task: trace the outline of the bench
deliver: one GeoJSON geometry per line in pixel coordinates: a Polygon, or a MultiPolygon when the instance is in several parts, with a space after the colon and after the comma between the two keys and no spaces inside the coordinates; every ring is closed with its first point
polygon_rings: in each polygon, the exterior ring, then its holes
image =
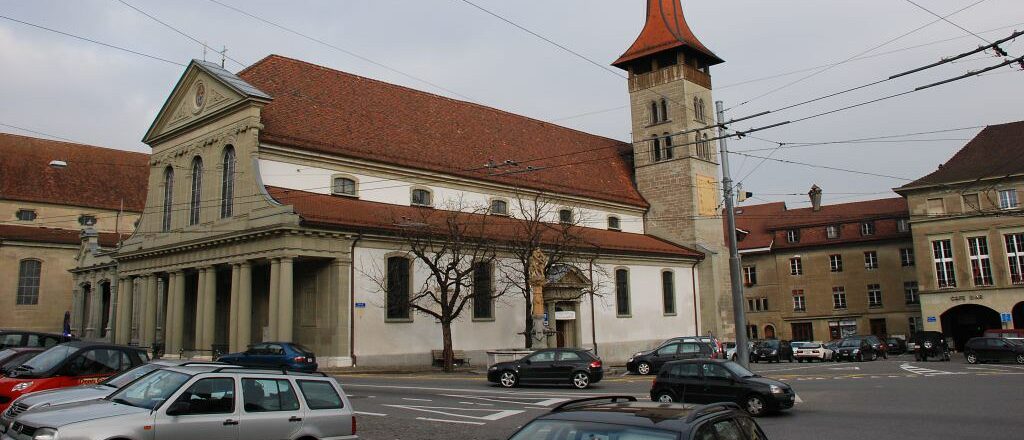
{"type": "MultiPolygon", "coordinates": [[[[466,357],[464,350],[453,350],[453,365],[457,367],[460,366],[469,365],[470,359],[466,357]]],[[[444,357],[443,350],[431,350],[432,360],[432,366],[443,366],[444,357]]]]}

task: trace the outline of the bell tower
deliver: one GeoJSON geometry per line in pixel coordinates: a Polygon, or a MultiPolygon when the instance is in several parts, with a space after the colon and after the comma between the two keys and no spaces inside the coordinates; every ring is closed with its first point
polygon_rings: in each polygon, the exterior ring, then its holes
{"type": "Polygon", "coordinates": [[[734,335],[729,277],[728,252],[722,218],[721,193],[716,142],[704,140],[716,136],[714,129],[702,129],[714,124],[710,66],[724,62],[699,41],[687,24],[679,0],[647,0],[647,22],[634,43],[612,65],[627,71],[631,110],[635,180],[639,191],[650,204],[645,220],[645,230],[649,234],[702,251],[707,256],[698,266],[700,309],[699,332],[726,338],[734,335]]]}

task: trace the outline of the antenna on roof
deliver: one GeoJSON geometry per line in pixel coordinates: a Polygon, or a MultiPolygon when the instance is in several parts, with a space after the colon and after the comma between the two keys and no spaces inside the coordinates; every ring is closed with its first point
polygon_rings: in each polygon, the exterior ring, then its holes
{"type": "Polygon", "coordinates": [[[224,68],[225,66],[226,53],[228,49],[227,50],[226,46],[222,46],[222,51],[218,52],[221,54],[221,67],[224,68]]]}
{"type": "Polygon", "coordinates": [[[204,42],[203,44],[202,42],[203,52],[203,60],[204,62],[207,61],[207,49],[208,45],[204,42]]]}

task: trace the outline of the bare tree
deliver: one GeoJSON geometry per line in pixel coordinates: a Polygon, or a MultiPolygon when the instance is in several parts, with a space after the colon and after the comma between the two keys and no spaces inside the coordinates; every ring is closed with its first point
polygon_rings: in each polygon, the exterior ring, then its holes
{"type": "MultiPolygon", "coordinates": [[[[413,267],[419,266],[427,272],[427,277],[422,283],[412,289],[407,305],[413,312],[431,317],[440,323],[442,332],[443,366],[445,372],[453,372],[454,358],[452,331],[452,323],[458,320],[472,299],[494,301],[506,293],[509,289],[500,285],[482,289],[474,289],[473,283],[475,271],[479,264],[493,267],[498,258],[499,243],[492,239],[490,216],[482,215],[481,209],[467,209],[459,202],[443,209],[417,208],[413,216],[405,216],[392,219],[405,248],[413,261],[413,267]]],[[[373,280],[384,295],[388,295],[388,279],[386,271],[379,270],[364,275],[373,280]]]]}

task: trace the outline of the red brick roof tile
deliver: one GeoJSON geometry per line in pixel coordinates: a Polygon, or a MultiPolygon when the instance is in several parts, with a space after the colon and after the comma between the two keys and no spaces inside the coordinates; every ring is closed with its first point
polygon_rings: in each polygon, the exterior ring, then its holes
{"type": "Polygon", "coordinates": [[[0,133],[0,199],[45,203],[114,210],[120,209],[122,199],[125,211],[142,212],[145,205],[147,179],[149,174],[148,154],[36,138],[4,133],[0,133]],[[69,164],[65,169],[55,169],[48,165],[53,160],[63,160],[69,164]]]}
{"type": "MultiPolygon", "coordinates": [[[[402,218],[423,220],[422,210],[434,208],[427,208],[395,205],[366,201],[348,197],[319,194],[268,186],[267,190],[274,199],[283,204],[292,206],[296,213],[302,217],[304,224],[343,228],[358,231],[393,234],[401,229],[395,222],[402,218]]],[[[605,252],[696,258],[703,258],[702,253],[647,235],[580,227],[582,240],[605,252]]],[[[488,216],[480,214],[466,214],[467,219],[477,220],[486,225],[484,233],[495,240],[509,239],[515,235],[516,220],[500,216],[488,216]]],[[[444,221],[440,216],[433,216],[433,220],[444,221]]]]}
{"type": "MultiPolygon", "coordinates": [[[[68,229],[50,228],[34,226],[4,225],[0,225],[0,241],[6,240],[45,243],[77,245],[81,244],[81,231],[68,229]]],[[[117,234],[111,233],[99,233],[99,244],[103,247],[113,247],[117,245],[118,241],[117,234]]],[[[129,234],[124,234],[121,238],[127,238],[129,234]]]]}
{"type": "Polygon", "coordinates": [[[686,22],[680,0],[647,0],[647,19],[644,27],[635,41],[612,65],[622,67],[628,62],[663,51],[679,47],[688,47],[710,57],[710,64],[716,64],[724,62],[699,41],[686,22]]]}
{"type": "Polygon", "coordinates": [[[984,178],[991,178],[1023,174],[1024,168],[1019,164],[1024,154],[1024,121],[989,126],[985,128],[944,164],[935,171],[917,180],[902,186],[900,191],[919,187],[966,182],[984,178]]]}
{"type": "Polygon", "coordinates": [[[483,180],[646,207],[646,203],[632,183],[630,166],[620,155],[620,150],[629,150],[629,144],[483,106],[382,82],[272,54],[240,72],[241,78],[271,95],[274,99],[262,109],[262,142],[483,180]],[[519,161],[521,166],[487,170],[480,169],[491,160],[499,163],[509,160],[519,161]],[[527,166],[537,167],[539,171],[523,172],[527,166]]]}
{"type": "Polygon", "coordinates": [[[741,250],[758,249],[770,246],[774,249],[783,249],[822,245],[846,244],[860,242],[911,238],[910,232],[899,232],[897,228],[897,219],[910,217],[905,198],[889,198],[822,206],[820,211],[815,211],[811,208],[786,209],[785,204],[780,202],[766,204],[745,206],[736,208],[736,218],[737,228],[750,232],[739,244],[741,250]],[[876,229],[874,235],[864,236],[860,235],[860,224],[867,221],[873,221],[876,229]],[[840,235],[839,239],[827,239],[825,227],[829,225],[840,225],[840,235]],[[800,239],[798,243],[787,243],[786,232],[792,229],[800,229],[800,239]]]}
{"type": "MultiPolygon", "coordinates": [[[[786,204],[781,202],[746,206],[735,208],[736,227],[746,232],[742,240],[738,241],[738,249],[743,250],[759,249],[771,247],[773,240],[773,236],[768,226],[772,221],[777,219],[786,212],[786,204]]],[[[728,242],[728,235],[725,236],[726,242],[728,242]]]]}

